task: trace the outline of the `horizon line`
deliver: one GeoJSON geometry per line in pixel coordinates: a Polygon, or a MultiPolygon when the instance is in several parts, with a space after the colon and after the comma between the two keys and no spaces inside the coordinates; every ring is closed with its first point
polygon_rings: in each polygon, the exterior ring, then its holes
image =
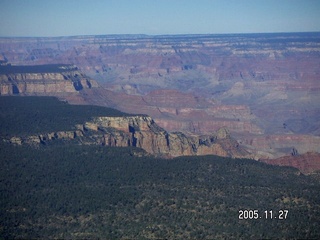
{"type": "Polygon", "coordinates": [[[48,36],[0,36],[0,38],[61,38],[88,37],[92,37],[96,36],[101,37],[105,37],[110,36],[119,37],[123,36],[150,37],[172,36],[213,36],[234,35],[253,35],[257,34],[260,35],[264,34],[268,35],[279,34],[315,34],[320,33],[320,31],[300,31],[298,32],[255,32],[233,33],[186,33],[164,34],[155,34],[133,33],[122,33],[116,34],[118,33],[100,34],[90,34],[74,35],[70,35],[48,36]]]}

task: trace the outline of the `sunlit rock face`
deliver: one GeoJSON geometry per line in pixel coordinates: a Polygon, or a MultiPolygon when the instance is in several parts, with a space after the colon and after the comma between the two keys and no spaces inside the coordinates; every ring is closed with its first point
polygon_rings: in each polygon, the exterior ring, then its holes
{"type": "MultiPolygon", "coordinates": [[[[320,134],[320,111],[319,106],[320,92],[320,33],[278,33],[275,34],[205,35],[153,36],[140,35],[98,36],[88,36],[53,38],[0,38],[1,58],[13,64],[33,65],[38,64],[74,64],[85,74],[98,81],[101,88],[84,88],[75,92],[72,85],[57,87],[70,92],[62,97],[72,103],[94,104],[114,107],[127,112],[148,114],[162,127],[169,131],[180,131],[193,134],[207,134],[226,127],[241,145],[248,148],[258,158],[266,157],[271,158],[291,154],[292,147],[299,148],[301,153],[309,151],[320,152],[317,145],[320,134]]],[[[8,85],[1,85],[1,92],[10,91],[8,85]]],[[[56,91],[50,86],[46,92],[56,91]]],[[[18,91],[24,87],[17,85],[18,91]]],[[[31,85],[29,89],[36,88],[31,85]]]]}
{"type": "Polygon", "coordinates": [[[41,144],[49,144],[54,141],[58,140],[71,141],[82,144],[99,145],[115,147],[138,147],[143,149],[149,154],[168,158],[182,156],[206,155],[210,154],[228,157],[238,158],[251,157],[251,155],[234,140],[226,129],[221,129],[209,135],[188,135],[181,132],[175,132],[169,133],[157,125],[151,117],[145,116],[130,116],[128,117],[95,117],[90,121],[83,124],[76,124],[76,130],[45,133],[38,135],[26,136],[22,137],[16,136],[3,140],[16,145],[28,144],[36,147],[41,144]]]}
{"type": "Polygon", "coordinates": [[[91,122],[87,122],[84,127],[96,131],[104,131],[101,143],[108,146],[130,146],[139,147],[154,155],[168,157],[199,155],[205,155],[212,154],[221,156],[238,157],[250,157],[251,155],[237,144],[236,140],[232,139],[229,133],[226,129],[221,129],[208,135],[188,135],[181,132],[172,132],[170,133],[157,125],[151,117],[145,116],[133,116],[129,117],[100,117],[94,118],[91,122]]]}
{"type": "Polygon", "coordinates": [[[212,92],[228,92],[224,96],[252,95],[254,93],[248,87],[273,87],[279,91],[286,89],[313,89],[317,86],[319,61],[320,37],[319,33],[289,33],[285,34],[258,34],[236,35],[207,35],[151,36],[136,35],[126,36],[94,36],[51,38],[0,38],[1,58],[16,65],[57,64],[74,64],[87,74],[94,76],[113,89],[131,92],[144,93],[150,89],[165,88],[184,90],[197,89],[208,90],[212,92]],[[302,80],[304,84],[299,84],[302,80]]]}
{"type": "Polygon", "coordinates": [[[86,76],[77,69],[77,67],[70,65],[44,65],[22,66],[13,66],[10,64],[0,66],[0,95],[29,94],[35,94],[50,95],[56,93],[75,93],[85,88],[97,87],[98,85],[96,81],[86,76]]]}

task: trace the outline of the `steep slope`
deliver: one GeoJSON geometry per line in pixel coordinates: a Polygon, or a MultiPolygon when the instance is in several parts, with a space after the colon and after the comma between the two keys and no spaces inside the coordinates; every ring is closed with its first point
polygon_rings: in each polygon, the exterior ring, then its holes
{"type": "Polygon", "coordinates": [[[2,139],[7,142],[20,145],[25,144],[37,145],[42,144],[52,144],[52,142],[71,141],[79,144],[86,145],[90,144],[119,147],[138,147],[153,155],[169,157],[192,155],[204,155],[213,154],[221,156],[238,157],[249,157],[248,152],[241,148],[237,142],[231,138],[227,130],[221,129],[210,135],[187,135],[180,132],[174,132],[170,133],[159,127],[149,116],[128,116],[119,112],[96,107],[97,110],[91,110],[89,106],[73,106],[61,103],[52,98],[17,98],[3,97],[0,98],[2,130],[2,139]],[[16,130],[21,128],[18,126],[24,126],[28,129],[23,129],[20,132],[16,130]],[[18,108],[27,110],[20,112],[18,108]],[[58,122],[54,122],[54,118],[58,118],[58,122]],[[69,126],[62,125],[67,122],[69,126]],[[28,109],[29,105],[34,106],[28,109]],[[26,126],[26,122],[31,123],[26,126]],[[49,110],[47,108],[51,106],[49,110]]]}
{"type": "Polygon", "coordinates": [[[320,33],[276,33],[272,34],[195,35],[176,35],[157,36],[135,35],[87,36],[52,38],[0,38],[0,58],[15,64],[76,64],[83,73],[96,79],[105,89],[90,88],[59,96],[70,102],[81,104],[95,104],[114,107],[126,112],[148,114],[162,127],[170,131],[180,131],[199,134],[209,134],[221,128],[227,128],[240,145],[245,145],[258,158],[274,158],[290,154],[293,147],[301,153],[312,151],[319,152],[320,120],[319,102],[320,78],[320,33]]]}
{"type": "Polygon", "coordinates": [[[307,153],[299,155],[296,155],[286,156],[275,159],[261,159],[260,161],[270,164],[274,165],[283,166],[292,166],[297,168],[302,172],[306,174],[312,173],[318,171],[320,171],[320,153],[310,152],[307,153]]]}
{"type": "Polygon", "coordinates": [[[44,65],[22,66],[13,66],[7,63],[3,63],[0,67],[0,95],[27,94],[43,94],[52,95],[56,93],[75,93],[85,88],[90,88],[98,86],[97,82],[81,73],[80,72],[77,67],[69,65],[44,65]]]}
{"type": "MultiPolygon", "coordinates": [[[[160,90],[151,98],[148,96],[130,95],[122,93],[117,93],[103,89],[94,89],[90,90],[82,90],[83,95],[75,99],[69,96],[62,97],[71,103],[81,103],[85,102],[105,106],[111,106],[126,112],[148,114],[156,121],[159,126],[169,131],[180,131],[193,134],[202,135],[210,134],[222,128],[228,129],[230,133],[237,141],[239,145],[247,149],[255,159],[266,158],[275,158],[291,154],[292,148],[296,148],[301,155],[309,151],[320,152],[320,137],[317,132],[316,127],[311,127],[310,123],[304,124],[304,121],[299,121],[289,120],[280,124],[282,114],[299,111],[290,109],[276,110],[268,109],[266,113],[272,115],[272,120],[269,121],[269,115],[262,119],[262,109],[257,109],[260,116],[255,115],[250,107],[246,105],[229,104],[227,105],[216,102],[210,102],[194,96],[176,91],[168,90],[160,90]],[[266,125],[272,126],[272,130],[268,129],[266,125]],[[149,104],[150,99],[154,102],[149,104]],[[304,133],[306,130],[310,134],[304,133]],[[305,128],[304,130],[297,130],[305,128]],[[310,132],[312,128],[314,131],[310,132]]],[[[309,121],[308,115],[305,121],[309,121]]],[[[305,111],[309,111],[306,107],[305,111]]],[[[317,114],[316,109],[314,114],[317,114]]]]}

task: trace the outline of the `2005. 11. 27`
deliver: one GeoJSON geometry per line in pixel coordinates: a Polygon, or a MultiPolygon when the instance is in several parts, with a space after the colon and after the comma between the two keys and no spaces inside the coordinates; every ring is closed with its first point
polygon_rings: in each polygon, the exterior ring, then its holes
{"type": "Polygon", "coordinates": [[[287,219],[289,211],[287,210],[280,210],[276,211],[272,210],[266,210],[262,211],[256,210],[250,210],[244,209],[246,210],[239,210],[238,213],[239,213],[238,217],[240,220],[265,219],[276,219],[283,220],[287,219]]]}

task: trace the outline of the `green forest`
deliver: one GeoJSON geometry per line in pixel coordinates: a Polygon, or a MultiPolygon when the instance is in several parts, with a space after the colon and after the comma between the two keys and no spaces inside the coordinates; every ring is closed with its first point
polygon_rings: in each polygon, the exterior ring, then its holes
{"type": "Polygon", "coordinates": [[[25,65],[26,66],[20,65],[15,65],[7,64],[5,65],[0,65],[0,74],[7,74],[26,73],[61,73],[66,71],[66,69],[73,70],[77,70],[77,68],[71,65],[65,64],[55,64],[35,65],[29,65],[31,66],[25,65]]]}
{"type": "MultiPolygon", "coordinates": [[[[149,156],[141,149],[132,147],[116,148],[93,145],[78,145],[71,142],[62,144],[42,145],[36,148],[26,145],[17,146],[1,141],[0,146],[1,165],[0,172],[0,239],[60,238],[85,239],[91,238],[116,239],[263,239],[267,238],[288,239],[320,239],[320,233],[320,182],[315,178],[301,174],[298,170],[290,167],[278,167],[247,159],[232,159],[213,156],[189,157],[180,157],[168,160],[149,156]],[[239,219],[239,210],[258,210],[261,218],[239,219]],[[287,210],[288,214],[285,219],[278,219],[280,210],[287,210]],[[273,211],[274,219],[264,217],[264,211],[273,211]]],[[[67,117],[71,116],[74,121],[81,121],[96,114],[124,114],[114,110],[84,106],[73,106],[60,102],[53,98],[1,98],[1,136],[4,129],[2,122],[8,117],[16,124],[23,124],[18,121],[27,121],[30,127],[24,134],[34,131],[46,131],[50,126],[61,127],[70,127],[74,125],[67,117]],[[34,113],[43,104],[50,107],[38,113],[42,117],[38,123],[41,127],[37,128],[32,124],[34,113]],[[24,110],[23,104],[35,105],[24,110]],[[59,117],[67,116],[58,125],[59,117]],[[55,120],[46,124],[51,117],[55,120]],[[68,115],[69,107],[73,112],[68,115]],[[80,113],[76,112],[83,107],[80,113]]],[[[17,131],[21,126],[12,127],[5,134],[17,131]]]]}
{"type": "Polygon", "coordinates": [[[103,116],[111,116],[115,117],[128,116],[130,115],[111,108],[95,106],[83,105],[71,105],[65,102],[60,101],[54,97],[31,97],[9,96],[2,96],[0,99],[0,136],[14,136],[18,135],[20,136],[58,131],[65,131],[74,129],[76,124],[82,124],[86,121],[89,121],[92,117],[103,116]]]}

